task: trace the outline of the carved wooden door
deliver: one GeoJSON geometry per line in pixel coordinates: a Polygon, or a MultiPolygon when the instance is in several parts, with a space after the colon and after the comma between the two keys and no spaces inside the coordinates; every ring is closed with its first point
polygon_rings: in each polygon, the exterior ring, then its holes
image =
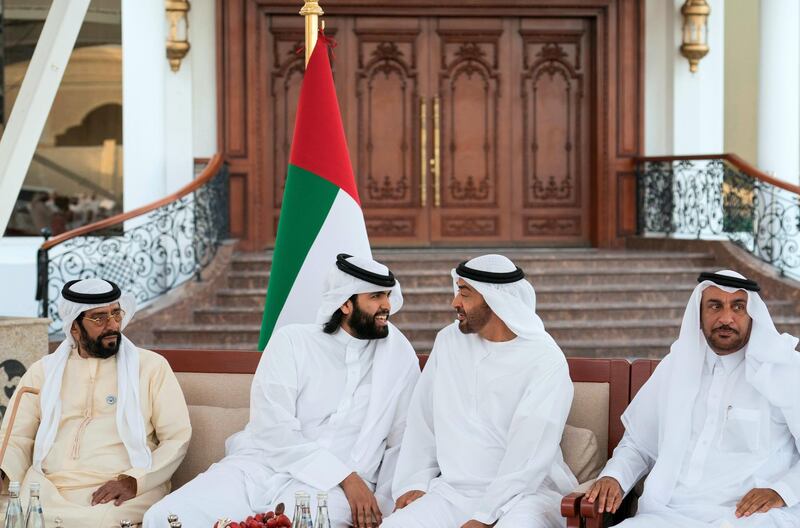
{"type": "Polygon", "coordinates": [[[527,241],[544,244],[590,245],[590,191],[591,173],[593,169],[591,135],[593,82],[591,26],[585,19],[529,19],[521,19],[515,50],[516,85],[520,91],[513,94],[514,118],[511,123],[514,131],[511,178],[513,191],[512,236],[515,241],[527,241]]]}
{"type": "Polygon", "coordinates": [[[417,17],[356,17],[349,19],[348,35],[339,40],[336,55],[350,65],[346,90],[346,129],[366,223],[371,242],[378,245],[427,245],[430,239],[429,202],[422,164],[428,161],[421,142],[425,133],[425,122],[420,110],[426,96],[429,78],[426,19],[417,17]]]}
{"type": "MultiPolygon", "coordinates": [[[[589,186],[591,169],[591,26],[581,18],[331,17],[326,32],[336,39],[334,74],[348,143],[370,238],[374,245],[566,244],[589,245],[589,186]]],[[[271,200],[277,225],[299,89],[303,71],[302,55],[296,53],[304,33],[293,17],[272,16],[265,47],[269,76],[264,96],[268,103],[265,165],[272,173],[271,200]]]]}

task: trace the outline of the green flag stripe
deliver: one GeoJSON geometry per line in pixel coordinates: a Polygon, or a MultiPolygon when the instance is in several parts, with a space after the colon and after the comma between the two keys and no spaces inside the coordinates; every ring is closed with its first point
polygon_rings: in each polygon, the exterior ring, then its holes
{"type": "Polygon", "coordinates": [[[322,226],[339,191],[339,187],[311,172],[290,164],[288,170],[271,269],[259,342],[259,350],[264,350],[303,263],[322,226]]]}

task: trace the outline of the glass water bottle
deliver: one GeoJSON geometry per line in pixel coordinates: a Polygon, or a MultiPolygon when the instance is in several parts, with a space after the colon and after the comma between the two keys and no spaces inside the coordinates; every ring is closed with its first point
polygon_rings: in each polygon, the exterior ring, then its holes
{"type": "Polygon", "coordinates": [[[316,528],[331,528],[327,503],[327,493],[318,493],[317,497],[318,503],[318,508],[316,520],[315,524],[316,528]]]}
{"type": "Polygon", "coordinates": [[[295,505],[294,512],[292,518],[292,528],[300,528],[302,519],[302,503],[305,493],[306,492],[300,491],[296,491],[295,494],[295,505]]]}
{"type": "Polygon", "coordinates": [[[20,490],[20,483],[15,481],[10,483],[9,488],[9,494],[10,494],[7,507],[4,526],[6,528],[25,528],[24,523],[24,516],[19,496],[20,490]]]}
{"type": "Polygon", "coordinates": [[[30,493],[28,507],[26,517],[25,528],[45,528],[43,512],[40,500],[40,483],[35,482],[30,484],[30,493]]]}

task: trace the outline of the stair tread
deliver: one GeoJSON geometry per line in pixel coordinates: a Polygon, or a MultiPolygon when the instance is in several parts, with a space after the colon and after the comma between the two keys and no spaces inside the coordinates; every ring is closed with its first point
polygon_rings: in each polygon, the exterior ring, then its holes
{"type": "MultiPolygon", "coordinates": [[[[614,260],[622,258],[648,260],[657,259],[661,260],[666,259],[674,260],[687,259],[704,259],[711,260],[715,257],[712,253],[698,252],[680,252],[633,250],[618,251],[610,250],[600,250],[588,248],[566,248],[562,249],[542,248],[535,248],[524,250],[517,248],[507,250],[494,248],[486,250],[504,254],[510,258],[531,259],[551,261],[556,261],[565,257],[572,259],[591,260],[614,260]]],[[[467,250],[460,250],[456,248],[449,248],[445,250],[438,250],[400,249],[396,252],[380,251],[373,252],[373,256],[378,260],[382,258],[398,261],[411,261],[426,257],[428,261],[438,261],[453,262],[459,258],[485,254],[486,252],[473,249],[467,250]],[[454,254],[459,254],[454,260],[454,254]]],[[[233,257],[233,262],[272,262],[272,253],[236,253],[233,257]]]]}
{"type": "MultiPolygon", "coordinates": [[[[672,302],[640,302],[636,303],[626,302],[587,302],[577,306],[573,303],[537,303],[537,312],[549,310],[574,310],[578,311],[589,310],[606,310],[645,309],[649,310],[662,308],[666,309],[685,308],[687,302],[676,301],[672,302]]],[[[245,306],[221,306],[214,305],[193,310],[196,313],[238,313],[245,312],[250,313],[263,311],[260,307],[253,306],[249,307],[245,306]]],[[[400,313],[419,312],[452,312],[453,308],[449,304],[441,303],[432,304],[422,303],[420,304],[404,305],[400,313]]],[[[778,307],[793,306],[793,302],[789,300],[771,300],[767,302],[768,307],[778,307]]]]}
{"type": "MultiPolygon", "coordinates": [[[[606,268],[600,269],[584,268],[549,270],[535,270],[531,271],[529,267],[522,267],[526,274],[536,276],[545,275],[549,277],[565,275],[659,275],[685,273],[699,273],[708,270],[703,267],[648,268],[637,269],[627,268],[606,268]]],[[[407,277],[420,276],[428,277],[433,276],[450,277],[440,270],[426,269],[408,270],[398,273],[407,277]]],[[[266,277],[270,276],[270,271],[264,270],[251,271],[231,271],[228,276],[232,278],[255,278],[266,277]]]]}
{"type": "MultiPolygon", "coordinates": [[[[645,284],[633,283],[586,285],[543,285],[536,288],[536,293],[559,293],[566,292],[570,293],[597,292],[651,291],[673,291],[680,290],[691,291],[697,285],[693,282],[673,284],[645,284]]],[[[411,287],[403,288],[404,294],[428,294],[453,293],[452,287],[446,286],[426,286],[422,287],[411,287]]],[[[220,288],[217,293],[221,295],[266,295],[267,288],[220,288]]]]}

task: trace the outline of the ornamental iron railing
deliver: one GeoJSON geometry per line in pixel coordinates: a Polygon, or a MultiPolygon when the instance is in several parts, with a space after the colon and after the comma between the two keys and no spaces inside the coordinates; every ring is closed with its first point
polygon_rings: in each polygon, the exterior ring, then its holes
{"type": "Polygon", "coordinates": [[[640,235],[703,239],[729,240],[759,259],[777,268],[782,274],[800,280],[800,187],[783,182],[759,171],[734,155],[725,155],[647,158],[638,159],[637,166],[638,204],[638,230],[640,235]]]}
{"type": "Polygon", "coordinates": [[[229,189],[228,170],[220,155],[216,155],[195,180],[175,194],[149,205],[63,234],[45,241],[38,252],[36,300],[40,302],[40,316],[51,318],[50,333],[62,331],[57,302],[63,285],[71,279],[98,277],[116,282],[124,292],[134,295],[139,305],[146,304],[192,278],[200,279],[202,270],[212,261],[220,244],[229,235],[229,189]]]}

